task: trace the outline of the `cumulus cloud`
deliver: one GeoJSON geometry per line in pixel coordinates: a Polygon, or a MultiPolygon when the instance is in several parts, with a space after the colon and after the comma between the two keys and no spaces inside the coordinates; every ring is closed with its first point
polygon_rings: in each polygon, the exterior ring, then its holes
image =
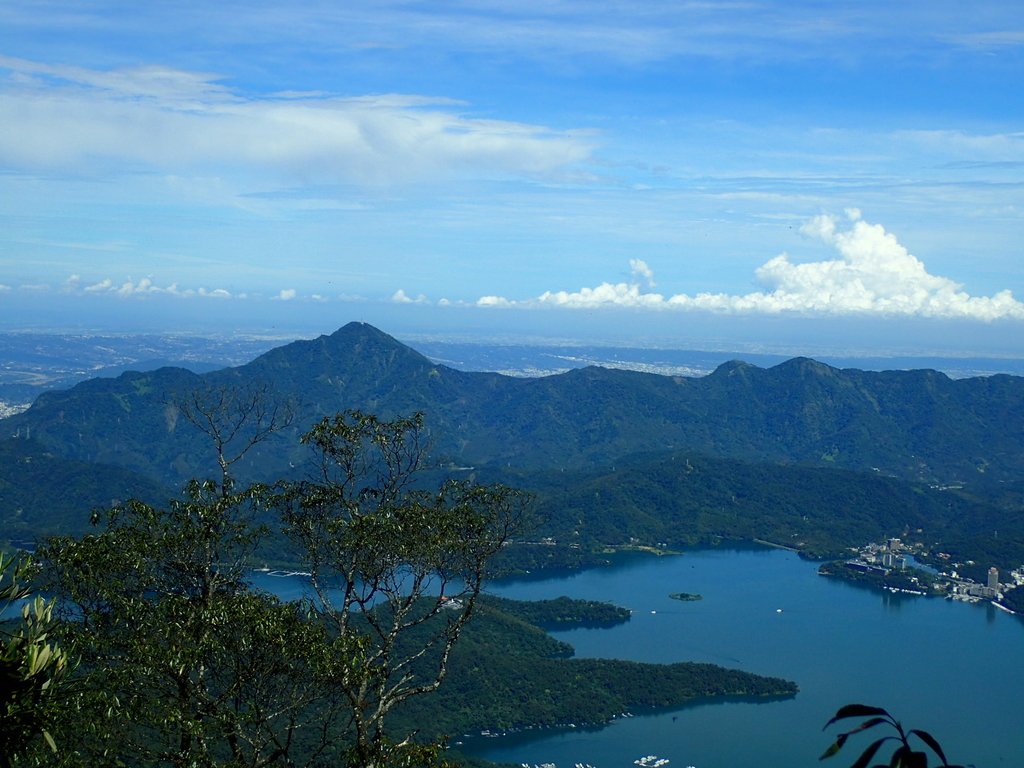
{"type": "Polygon", "coordinates": [[[180,288],[176,282],[165,286],[156,285],[151,278],[143,278],[137,281],[130,278],[118,283],[108,277],[84,286],[81,276],[73,273],[61,286],[62,293],[85,295],[111,295],[122,298],[162,295],[178,297],[232,298],[232,294],[225,289],[187,288],[180,288]]]}
{"type": "Polygon", "coordinates": [[[634,280],[643,280],[649,289],[655,287],[654,277],[653,272],[645,261],[638,259],[631,259],[630,264],[631,272],[634,280]]]}
{"type": "Polygon", "coordinates": [[[113,282],[110,278],[106,278],[101,281],[90,285],[84,288],[85,293],[102,293],[113,289],[113,282]]]}
{"type": "Polygon", "coordinates": [[[476,306],[487,307],[509,307],[518,303],[500,296],[488,295],[479,298],[476,302],[476,306]]]}
{"type": "Polygon", "coordinates": [[[631,283],[606,283],[576,291],[548,291],[533,300],[515,301],[497,296],[484,296],[476,302],[480,307],[549,306],[592,309],[606,307],[695,310],[741,314],[870,315],[965,319],[988,321],[1000,319],[1024,320],[1024,306],[1007,289],[992,296],[970,296],[960,284],[949,278],[930,274],[923,263],[881,226],[863,221],[859,210],[848,209],[845,223],[833,215],[820,215],[805,223],[801,232],[828,245],[838,254],[835,258],[796,264],[784,253],[769,260],[756,270],[757,279],[765,289],[743,295],[702,293],[665,296],[644,289],[643,283],[653,287],[653,273],[642,260],[631,261],[633,277],[631,283]]]}
{"type": "Polygon", "coordinates": [[[244,97],[223,86],[214,75],[153,67],[108,71],[49,65],[0,56],[0,69],[9,71],[0,102],[0,160],[12,168],[131,172],[142,166],[170,174],[192,168],[233,168],[246,174],[256,170],[299,181],[389,183],[460,174],[547,176],[590,156],[591,141],[579,133],[556,131],[537,125],[465,116],[451,100],[396,94],[341,98],[315,94],[244,97]]]}
{"type": "Polygon", "coordinates": [[[281,301],[289,301],[295,299],[297,295],[297,291],[294,289],[282,289],[274,298],[281,301]]]}
{"type": "Polygon", "coordinates": [[[391,301],[395,303],[410,304],[424,304],[429,302],[425,295],[420,294],[415,297],[408,296],[403,289],[399,289],[391,296],[391,301]]]}
{"type": "Polygon", "coordinates": [[[665,305],[665,299],[661,294],[644,292],[639,283],[621,283],[615,284],[603,283],[595,288],[585,287],[576,292],[558,291],[547,291],[537,299],[538,303],[558,306],[591,308],[612,305],[654,308],[665,305]]]}
{"type": "Polygon", "coordinates": [[[197,292],[198,295],[209,298],[222,299],[232,298],[232,294],[224,289],[215,289],[208,291],[201,287],[197,292]]]}

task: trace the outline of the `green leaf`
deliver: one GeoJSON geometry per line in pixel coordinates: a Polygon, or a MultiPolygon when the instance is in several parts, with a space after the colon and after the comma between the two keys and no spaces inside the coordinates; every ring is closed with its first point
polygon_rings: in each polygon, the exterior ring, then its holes
{"type": "Polygon", "coordinates": [[[910,754],[910,749],[904,744],[894,751],[890,761],[889,768],[907,768],[908,764],[904,758],[910,754]]]}
{"type": "Polygon", "coordinates": [[[823,760],[832,756],[839,752],[845,741],[845,734],[842,734],[834,743],[830,745],[826,751],[819,757],[819,760],[823,760]]]}
{"type": "Polygon", "coordinates": [[[867,730],[881,724],[886,724],[892,722],[884,718],[880,717],[867,720],[855,728],[842,735],[847,736],[867,730]]]}
{"type": "Polygon", "coordinates": [[[884,743],[896,737],[885,737],[874,742],[866,748],[859,758],[855,761],[851,768],[866,768],[872,759],[884,743]]]}
{"type": "Polygon", "coordinates": [[[841,707],[837,712],[836,715],[827,722],[823,729],[825,729],[839,720],[854,717],[861,717],[880,716],[886,719],[891,719],[891,715],[885,710],[880,708],[859,704],[852,704],[841,707]]]}
{"type": "Polygon", "coordinates": [[[942,761],[943,765],[946,765],[948,761],[941,747],[935,738],[925,731],[916,729],[909,731],[909,733],[915,735],[923,741],[942,761]]]}

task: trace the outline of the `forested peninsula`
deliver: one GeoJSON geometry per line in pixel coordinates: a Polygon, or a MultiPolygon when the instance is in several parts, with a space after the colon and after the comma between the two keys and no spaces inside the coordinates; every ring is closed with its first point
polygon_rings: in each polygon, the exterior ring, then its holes
{"type": "Polygon", "coordinates": [[[611,615],[628,620],[628,610],[605,603],[563,598],[537,602],[517,601],[486,596],[453,652],[446,683],[434,694],[409,700],[393,720],[398,730],[415,724],[427,738],[448,737],[454,743],[465,734],[496,733],[544,727],[603,724],[623,713],[680,706],[701,698],[724,696],[757,697],[790,697],[798,693],[797,685],[790,681],[699,663],[653,664],[607,659],[574,659],[571,646],[552,637],[540,627],[556,625],[562,629],[606,623],[611,615]]]}

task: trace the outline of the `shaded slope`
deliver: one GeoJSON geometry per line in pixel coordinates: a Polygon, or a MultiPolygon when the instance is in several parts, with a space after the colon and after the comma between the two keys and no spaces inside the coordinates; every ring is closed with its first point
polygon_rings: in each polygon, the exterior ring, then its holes
{"type": "Polygon", "coordinates": [[[133,497],[152,503],[163,502],[171,492],[149,479],[119,467],[90,463],[58,457],[35,441],[8,439],[0,442],[0,544],[5,540],[33,539],[50,534],[78,534],[90,528],[90,514],[93,509],[110,507],[133,497]]]}
{"type": "Polygon", "coordinates": [[[463,464],[499,463],[522,468],[585,467],[641,451],[676,449],[763,462],[793,462],[867,470],[908,478],[952,482],[978,478],[1013,479],[1024,475],[1024,379],[1008,376],[954,380],[933,371],[869,372],[836,369],[801,357],[768,369],[737,362],[725,364],[707,377],[693,379],[590,367],[540,379],[518,379],[495,374],[462,372],[438,365],[373,327],[353,322],[333,334],[276,348],[246,365],[198,376],[178,368],[122,375],[119,379],[87,382],[65,392],[46,393],[30,410],[3,423],[12,432],[24,427],[54,451],[78,459],[119,464],[173,485],[209,472],[211,455],[195,429],[183,421],[172,404],[186,392],[201,387],[263,387],[296,407],[295,425],[255,451],[240,471],[244,477],[265,479],[281,476],[303,460],[295,440],[317,417],[357,407],[387,417],[419,410],[426,414],[434,457],[463,464]]]}

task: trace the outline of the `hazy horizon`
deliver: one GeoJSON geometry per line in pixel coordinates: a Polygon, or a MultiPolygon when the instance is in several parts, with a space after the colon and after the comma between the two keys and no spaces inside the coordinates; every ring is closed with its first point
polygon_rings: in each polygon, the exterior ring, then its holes
{"type": "Polygon", "coordinates": [[[392,333],[455,333],[669,344],[768,345],[789,350],[1024,355],[1021,251],[1024,202],[1024,100],[1014,97],[1024,69],[1024,31],[1017,9],[1004,3],[864,2],[851,7],[765,0],[737,3],[487,3],[360,2],[295,6],[275,0],[168,6],[61,1],[0,7],[0,23],[8,32],[0,56],[0,328],[316,334],[360,318],[392,333]]]}

